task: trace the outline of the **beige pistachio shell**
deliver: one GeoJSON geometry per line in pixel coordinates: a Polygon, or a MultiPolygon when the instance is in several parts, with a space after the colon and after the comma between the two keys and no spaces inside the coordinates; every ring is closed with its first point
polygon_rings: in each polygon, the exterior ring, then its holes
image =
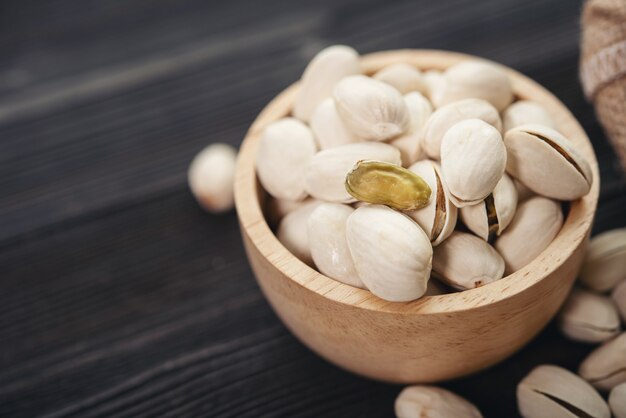
{"type": "Polygon", "coordinates": [[[323,200],[341,203],[353,202],[356,200],[345,190],[345,177],[359,160],[372,160],[386,162],[400,166],[401,161],[400,152],[394,147],[388,144],[372,142],[364,142],[344,145],[320,151],[312,158],[306,168],[305,181],[305,189],[311,196],[323,200]]]}
{"type": "Polygon", "coordinates": [[[619,284],[615,287],[611,295],[612,299],[618,310],[621,316],[622,320],[626,323],[626,279],[619,284]]]}
{"type": "Polygon", "coordinates": [[[418,225],[404,215],[385,206],[377,205],[368,205],[356,209],[348,219],[346,231],[347,242],[359,277],[373,294],[385,300],[397,302],[411,301],[420,297],[425,293],[430,274],[432,261],[432,247],[428,238],[418,225]]]}
{"type": "Polygon", "coordinates": [[[271,225],[277,225],[287,214],[312,201],[312,198],[308,198],[304,200],[300,201],[293,201],[281,199],[276,199],[270,197],[267,202],[266,210],[265,212],[269,221],[271,225]]]}
{"type": "Polygon", "coordinates": [[[346,238],[346,223],[348,218],[355,210],[349,206],[335,203],[322,203],[312,212],[308,219],[308,238],[312,258],[319,271],[329,277],[346,284],[357,287],[364,288],[364,284],[359,278],[350,254],[346,238]]]}
{"type": "Polygon", "coordinates": [[[333,91],[333,97],[340,117],[346,127],[353,135],[362,140],[375,141],[384,141],[400,136],[408,130],[411,121],[409,111],[402,95],[394,88],[387,84],[362,75],[345,77],[336,85],[333,91]]]}
{"type": "Polygon", "coordinates": [[[608,391],[618,385],[626,382],[626,333],[622,333],[617,337],[606,342],[591,353],[581,364],[579,370],[579,374],[590,383],[597,388],[601,390],[608,391]]]}
{"type": "Polygon", "coordinates": [[[282,244],[295,256],[305,263],[311,266],[313,265],[308,237],[308,218],[321,202],[317,200],[311,200],[286,215],[279,224],[277,231],[277,237],[282,244]]]}
{"type": "Polygon", "coordinates": [[[195,156],[188,170],[188,184],[194,196],[202,207],[209,212],[219,213],[232,209],[234,205],[234,195],[233,188],[235,169],[235,163],[237,152],[231,145],[218,143],[210,145],[195,156]]]}
{"type": "Polygon", "coordinates": [[[462,290],[479,287],[502,278],[504,271],[504,262],[501,256],[485,241],[469,233],[455,231],[439,245],[434,247],[433,260],[433,274],[443,282],[457,289],[462,290]]]}
{"type": "Polygon", "coordinates": [[[321,102],[314,111],[310,121],[310,126],[321,149],[326,149],[351,143],[357,142],[356,138],[348,131],[339,117],[333,99],[329,97],[321,102]]]}
{"type": "Polygon", "coordinates": [[[610,298],[579,289],[573,289],[559,315],[558,321],[561,332],[568,337],[574,340],[583,342],[596,343],[603,342],[620,333],[620,319],[617,312],[610,298]]]}
{"type": "Polygon", "coordinates": [[[326,48],[319,52],[306,67],[300,82],[300,87],[295,99],[293,111],[294,116],[303,121],[308,122],[316,107],[320,103],[326,98],[331,96],[333,88],[338,81],[345,77],[361,73],[358,53],[352,48],[342,45],[335,45],[326,48]]]}
{"type": "Polygon", "coordinates": [[[556,130],[556,125],[546,109],[538,103],[530,100],[520,100],[507,107],[503,114],[503,131],[505,132],[516,127],[527,124],[539,124],[556,130]]]}
{"type": "Polygon", "coordinates": [[[395,400],[395,413],[397,418],[482,418],[482,414],[475,406],[465,399],[447,390],[434,386],[417,385],[404,388],[395,400]]]}
{"type": "Polygon", "coordinates": [[[439,167],[436,162],[429,160],[422,160],[412,165],[409,169],[423,178],[430,187],[432,192],[430,201],[428,205],[421,209],[406,212],[406,214],[419,224],[429,237],[434,247],[438,245],[448,237],[454,230],[457,220],[457,209],[450,201],[448,193],[443,184],[439,167]]]}
{"type": "Polygon", "coordinates": [[[407,167],[422,158],[423,153],[421,141],[422,131],[425,124],[432,112],[432,107],[429,101],[421,94],[417,92],[405,94],[404,99],[410,114],[411,120],[408,132],[401,136],[390,141],[390,144],[394,146],[400,150],[402,159],[403,166],[407,167]]]}
{"type": "Polygon", "coordinates": [[[621,228],[608,231],[600,234],[592,238],[588,247],[584,264],[580,274],[580,279],[582,283],[590,289],[602,292],[610,290],[619,283],[626,280],[626,228],[621,228]]]}
{"type": "Polygon", "coordinates": [[[533,369],[517,386],[517,402],[520,415],[525,418],[574,418],[579,417],[610,418],[611,415],[607,404],[594,388],[578,376],[565,369],[552,365],[542,365],[533,369]]]}
{"type": "Polygon", "coordinates": [[[527,124],[512,129],[506,132],[504,140],[508,154],[507,172],[519,180],[534,192],[544,196],[560,200],[574,200],[587,194],[592,184],[592,173],[589,164],[583,156],[576,150],[574,145],[558,132],[553,129],[544,126],[527,124]]]}
{"type": "Polygon", "coordinates": [[[492,192],[504,173],[507,157],[506,151],[499,131],[491,125],[479,119],[469,119],[460,122],[451,127],[444,136],[441,145],[441,164],[443,180],[450,193],[450,198],[455,206],[460,207],[475,204],[483,200],[492,192]]]}
{"type": "Polygon", "coordinates": [[[493,126],[500,132],[502,126],[498,111],[489,103],[483,100],[470,98],[449,104],[437,109],[428,119],[423,129],[423,148],[427,155],[433,159],[440,159],[440,154],[441,142],[445,134],[453,125],[464,120],[471,119],[479,119],[493,126]]]}
{"type": "Polygon", "coordinates": [[[513,100],[513,94],[511,84],[508,76],[504,70],[499,66],[489,62],[476,60],[474,61],[466,61],[455,65],[447,69],[444,74],[445,80],[445,86],[442,93],[435,103],[437,107],[460,100],[470,98],[476,98],[485,100],[491,103],[499,112],[504,110],[513,100]]]}
{"type": "Polygon", "coordinates": [[[615,418],[626,418],[626,382],[613,388],[610,393],[608,401],[611,410],[615,418]]]}
{"type": "Polygon", "coordinates": [[[518,197],[518,202],[521,202],[526,200],[532,197],[537,195],[521,182],[517,179],[513,179],[514,184],[516,188],[518,197]]]}
{"type": "Polygon", "coordinates": [[[493,193],[483,201],[475,205],[467,206],[460,209],[461,219],[468,228],[475,234],[486,241],[492,241],[495,236],[500,236],[513,219],[517,206],[517,191],[513,182],[510,177],[504,174],[494,189],[493,193]]]}
{"type": "Polygon", "coordinates": [[[423,79],[425,83],[426,87],[426,95],[434,104],[435,100],[440,103],[440,100],[438,96],[442,94],[445,84],[445,78],[442,72],[438,70],[428,70],[423,73],[423,79]]]}
{"type": "Polygon", "coordinates": [[[275,198],[289,200],[303,200],[307,194],[304,187],[305,169],[316,152],[316,145],[312,132],[305,124],[294,118],[284,118],[268,125],[264,130],[261,137],[256,162],[256,168],[259,179],[265,190],[275,198]]]}
{"type": "Polygon", "coordinates": [[[511,274],[528,264],[538,256],[553,240],[560,230],[563,223],[563,214],[559,203],[545,197],[535,196],[519,204],[512,222],[495,242],[495,247],[505,260],[506,266],[506,274],[511,274]]]}
{"type": "Polygon", "coordinates": [[[399,63],[397,64],[393,64],[386,67],[374,74],[373,78],[377,80],[388,84],[392,86],[402,94],[417,91],[422,93],[426,91],[426,86],[420,70],[411,65],[404,63],[399,63]]]}

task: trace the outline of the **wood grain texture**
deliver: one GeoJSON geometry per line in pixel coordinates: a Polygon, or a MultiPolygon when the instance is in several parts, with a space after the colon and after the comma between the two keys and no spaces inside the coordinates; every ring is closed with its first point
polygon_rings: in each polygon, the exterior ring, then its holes
{"type": "MultiPolygon", "coordinates": [[[[8,0],[0,2],[0,417],[351,417],[389,417],[400,386],[377,383],[340,370],[307,349],[281,324],[263,297],[245,260],[235,214],[208,217],[196,205],[185,184],[185,170],[194,154],[209,143],[219,141],[238,145],[258,112],[278,93],[298,78],[310,58],[322,47],[336,42],[354,45],[361,53],[398,48],[437,48],[472,53],[509,65],[543,84],[570,108],[590,136],[599,161],[602,187],[594,233],[625,225],[626,183],[589,105],[583,100],[577,77],[580,0],[472,0],[386,2],[381,0],[258,1],[144,0],[111,1],[83,0],[8,0]]],[[[477,404],[486,417],[516,417],[515,384],[535,365],[549,361],[574,370],[592,347],[567,341],[550,325],[536,340],[502,364],[475,375],[444,384],[477,404]]]]}

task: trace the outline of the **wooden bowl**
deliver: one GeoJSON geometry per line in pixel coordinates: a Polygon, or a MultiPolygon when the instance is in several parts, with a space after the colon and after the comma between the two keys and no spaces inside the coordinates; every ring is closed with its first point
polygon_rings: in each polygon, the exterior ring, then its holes
{"type": "MultiPolygon", "coordinates": [[[[555,314],[565,299],[580,268],[596,208],[599,189],[599,176],[596,158],[586,134],[570,112],[557,98],[535,82],[513,70],[505,68],[511,78],[515,94],[521,99],[531,99],[540,103],[550,112],[562,133],[575,143],[590,163],[594,174],[594,182],[589,194],[571,205],[563,226],[555,240],[532,262],[520,270],[494,283],[472,290],[423,298],[408,303],[386,302],[367,291],[343,284],[319,273],[296,258],[277,240],[267,223],[262,210],[266,195],[258,183],[255,172],[255,159],[262,130],[269,123],[289,114],[298,85],[294,84],[275,98],[261,113],[248,132],[239,153],[235,183],[236,205],[247,255],[260,287],[282,321],[302,342],[324,358],[350,371],[372,378],[398,383],[431,382],[460,377],[488,367],[508,357],[536,336],[555,314]]],[[[467,55],[433,50],[398,50],[365,55],[362,60],[365,71],[370,74],[392,63],[405,62],[422,69],[443,69],[462,61],[476,58],[467,55]]]]}

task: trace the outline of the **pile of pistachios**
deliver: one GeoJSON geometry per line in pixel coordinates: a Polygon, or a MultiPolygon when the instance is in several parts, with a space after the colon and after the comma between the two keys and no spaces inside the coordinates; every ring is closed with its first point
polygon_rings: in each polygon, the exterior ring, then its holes
{"type": "Polygon", "coordinates": [[[381,299],[402,302],[430,295],[484,286],[526,266],[548,246],[560,230],[564,219],[562,202],[578,199],[590,192],[592,173],[589,164],[571,141],[559,132],[551,114],[538,103],[516,99],[506,70],[490,62],[479,60],[461,62],[442,72],[433,70],[424,72],[406,63],[393,63],[370,76],[363,74],[358,53],[348,46],[332,46],[319,52],[305,69],[293,102],[292,114],[267,125],[261,135],[256,164],[259,181],[271,197],[266,212],[269,220],[277,226],[277,238],[299,259],[339,282],[369,290],[381,299]]]}

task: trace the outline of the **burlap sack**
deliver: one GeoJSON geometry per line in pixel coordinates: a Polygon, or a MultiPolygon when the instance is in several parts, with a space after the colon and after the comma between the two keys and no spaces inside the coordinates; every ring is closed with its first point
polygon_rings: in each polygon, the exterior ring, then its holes
{"type": "Polygon", "coordinates": [[[580,75],[586,97],[594,103],[597,115],[607,134],[614,146],[621,161],[623,167],[626,171],[626,0],[590,0],[585,3],[582,19],[582,37],[580,75]]]}

